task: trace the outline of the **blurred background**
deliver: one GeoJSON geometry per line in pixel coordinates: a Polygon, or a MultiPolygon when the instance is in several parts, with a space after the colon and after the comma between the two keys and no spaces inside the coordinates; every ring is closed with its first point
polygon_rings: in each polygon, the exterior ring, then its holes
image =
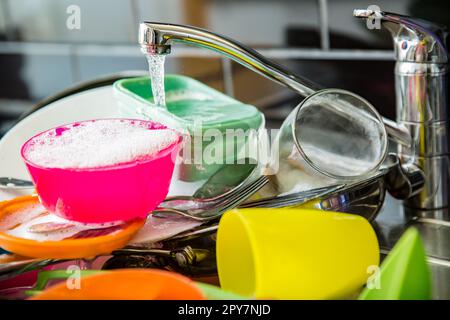
{"type": "MultiPolygon", "coordinates": [[[[147,70],[147,64],[137,45],[137,33],[139,21],[146,20],[194,25],[223,34],[255,48],[269,58],[326,87],[336,87],[354,91],[372,102],[383,115],[394,119],[395,109],[392,41],[386,30],[369,30],[364,22],[352,17],[353,9],[377,5],[383,10],[419,17],[446,25],[450,25],[449,2],[444,0],[356,1],[352,0],[63,0],[0,0],[0,137],[8,130],[20,116],[31,109],[38,101],[74,85],[125,70],[147,70]],[[69,29],[66,24],[74,4],[80,8],[80,29],[69,29]]],[[[201,49],[176,46],[166,61],[166,72],[183,74],[195,78],[244,102],[252,104],[263,110],[271,127],[278,127],[283,119],[302,99],[298,95],[271,82],[233,62],[201,49]]]]}

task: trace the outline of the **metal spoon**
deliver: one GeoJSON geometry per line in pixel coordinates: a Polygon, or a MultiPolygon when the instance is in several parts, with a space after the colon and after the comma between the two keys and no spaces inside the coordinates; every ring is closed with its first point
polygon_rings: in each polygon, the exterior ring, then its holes
{"type": "Polygon", "coordinates": [[[35,187],[32,181],[9,177],[0,177],[0,189],[28,189],[33,188],[35,187]]]}

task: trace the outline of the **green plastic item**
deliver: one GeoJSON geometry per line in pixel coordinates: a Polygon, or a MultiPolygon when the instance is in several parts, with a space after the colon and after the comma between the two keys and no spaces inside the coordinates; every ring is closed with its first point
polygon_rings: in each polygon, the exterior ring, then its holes
{"type": "Polygon", "coordinates": [[[418,230],[411,226],[402,236],[383,262],[379,271],[379,286],[366,287],[358,298],[361,300],[427,300],[431,299],[431,283],[430,272],[427,264],[425,250],[418,230]]]}
{"type": "MultiPolygon", "coordinates": [[[[66,271],[68,270],[51,270],[47,271],[40,271],[38,274],[36,283],[32,289],[25,291],[25,294],[31,296],[37,294],[41,292],[45,289],[47,285],[50,280],[61,279],[67,279],[72,275],[66,271]]],[[[104,271],[98,270],[80,270],[80,276],[87,276],[99,273],[104,271]]]]}
{"type": "Polygon", "coordinates": [[[254,171],[257,166],[257,164],[250,163],[250,158],[246,158],[236,164],[227,164],[223,165],[222,169],[213,174],[193,195],[194,198],[212,198],[218,196],[227,192],[231,190],[237,186],[241,183],[254,171]]]}
{"type": "Polygon", "coordinates": [[[178,75],[165,75],[166,108],[154,105],[149,77],[144,77],[125,79],[120,80],[114,83],[114,91],[121,107],[121,114],[126,117],[149,119],[171,127],[187,131],[191,138],[191,154],[183,153],[184,163],[180,164],[179,179],[183,181],[197,181],[206,179],[221,168],[224,163],[232,163],[240,156],[238,152],[244,150],[245,145],[249,140],[247,135],[237,134],[231,140],[226,134],[232,132],[248,132],[249,128],[256,132],[265,126],[264,115],[255,107],[238,101],[189,77],[178,75]],[[204,155],[214,153],[214,159],[221,159],[212,164],[204,155]],[[198,160],[201,153],[201,162],[198,160]],[[216,139],[216,134],[221,139],[216,139]],[[205,139],[205,135],[210,137],[205,139]],[[221,143],[226,141],[230,143],[221,143]]]}
{"type": "Polygon", "coordinates": [[[225,291],[220,288],[216,286],[198,282],[196,282],[196,286],[197,285],[208,300],[247,300],[249,299],[240,295],[225,291]]]}

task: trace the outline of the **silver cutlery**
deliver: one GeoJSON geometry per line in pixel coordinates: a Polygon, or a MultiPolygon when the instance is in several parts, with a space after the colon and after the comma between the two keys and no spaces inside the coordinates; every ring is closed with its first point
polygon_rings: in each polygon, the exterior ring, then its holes
{"type": "Polygon", "coordinates": [[[325,187],[317,188],[309,190],[281,195],[272,197],[268,197],[256,200],[243,203],[238,207],[243,208],[259,207],[272,208],[277,208],[298,205],[327,195],[335,192],[344,188],[346,184],[339,184],[325,187]]]}
{"type": "Polygon", "coordinates": [[[34,188],[34,183],[28,180],[21,179],[9,177],[0,177],[0,189],[27,189],[34,188]]]}
{"type": "Polygon", "coordinates": [[[225,212],[240,205],[244,201],[263,187],[269,181],[268,177],[263,175],[249,183],[240,186],[234,189],[234,191],[226,196],[222,197],[218,200],[206,201],[203,199],[199,200],[195,199],[184,199],[168,200],[163,202],[160,206],[152,212],[156,216],[164,216],[172,214],[176,214],[188,217],[200,221],[209,221],[219,217],[225,212]]]}

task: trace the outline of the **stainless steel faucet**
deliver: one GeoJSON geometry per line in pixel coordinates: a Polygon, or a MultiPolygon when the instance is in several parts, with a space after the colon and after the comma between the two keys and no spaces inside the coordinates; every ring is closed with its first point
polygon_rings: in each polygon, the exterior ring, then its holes
{"type": "MultiPolygon", "coordinates": [[[[139,33],[139,42],[143,53],[147,55],[152,54],[170,54],[172,43],[178,42],[205,48],[212,50],[230,58],[259,74],[281,85],[294,90],[304,97],[309,96],[322,88],[320,86],[307,79],[292,73],[288,70],[264,57],[256,51],[236,41],[206,30],[190,26],[153,22],[144,22],[140,24],[139,33]]],[[[403,127],[391,120],[383,118],[386,129],[391,138],[407,147],[411,145],[411,139],[408,131],[403,127]]]]}
{"type": "Polygon", "coordinates": [[[243,45],[238,42],[221,35],[202,29],[189,26],[152,22],[144,22],[140,24],[139,35],[139,43],[144,54],[168,54],[171,50],[171,44],[174,42],[179,42],[206,48],[217,52],[230,58],[252,70],[284,86],[286,86],[298,92],[303,96],[307,96],[319,89],[319,86],[309,80],[293,74],[287,70],[267,59],[254,50],[243,45]]]}
{"type": "MultiPolygon", "coordinates": [[[[419,164],[425,171],[428,179],[426,188],[412,200],[408,201],[408,205],[429,209],[448,206],[448,166],[449,162],[447,133],[448,129],[444,74],[446,69],[446,52],[441,40],[431,42],[434,37],[425,36],[425,28],[421,27],[422,33],[415,33],[415,38],[411,37],[411,42],[407,42],[406,49],[402,49],[403,44],[399,44],[399,56],[409,60],[397,66],[398,80],[398,90],[402,92],[399,103],[398,122],[383,118],[389,136],[399,143],[399,150],[404,160],[419,164]],[[426,63],[415,61],[426,58],[426,63]],[[418,49],[412,50],[410,46],[418,49]]],[[[178,42],[210,49],[228,57],[256,72],[280,84],[296,91],[303,96],[307,96],[319,90],[320,86],[302,77],[293,74],[287,70],[267,59],[254,50],[228,38],[209,31],[189,26],[150,22],[142,22],[139,28],[139,43],[144,54],[170,54],[172,43],[178,42]]],[[[413,34],[409,30],[398,28],[398,39],[408,38],[413,34]]],[[[412,24],[404,22],[404,26],[412,24]]]]}
{"type": "Polygon", "coordinates": [[[449,208],[450,198],[450,191],[449,187],[450,179],[449,133],[450,129],[449,108],[447,102],[447,93],[448,53],[445,45],[446,27],[420,19],[374,10],[354,10],[354,16],[380,22],[382,26],[389,30],[393,38],[396,59],[395,76],[396,102],[396,116],[398,125],[407,129],[411,137],[412,144],[408,147],[404,145],[398,145],[398,154],[405,161],[416,163],[425,173],[425,186],[419,194],[405,201],[405,205],[416,210],[415,215],[432,218],[447,219],[449,214],[443,215],[441,209],[449,208]]]}

